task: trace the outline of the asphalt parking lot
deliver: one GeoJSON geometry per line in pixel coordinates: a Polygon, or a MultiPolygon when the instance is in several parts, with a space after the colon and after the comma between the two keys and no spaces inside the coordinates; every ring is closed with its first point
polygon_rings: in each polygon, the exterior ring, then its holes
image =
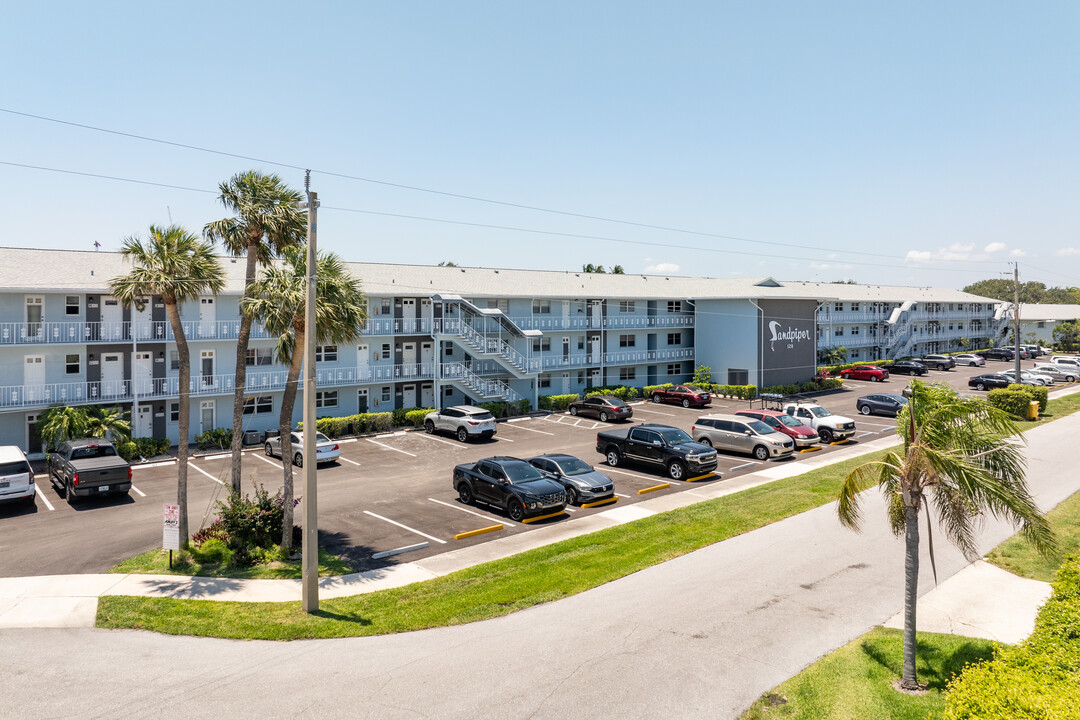
{"type": "MultiPolygon", "coordinates": [[[[669,487],[638,493],[668,482],[660,471],[634,466],[607,467],[595,449],[596,432],[619,424],[605,424],[586,418],[558,414],[499,422],[497,435],[489,441],[460,443],[449,437],[412,431],[340,441],[341,460],[318,468],[320,543],[362,571],[445,552],[510,534],[525,533],[540,524],[566,522],[665,493],[692,493],[702,484],[723,483],[772,462],[797,463],[803,455],[761,463],[748,456],[719,453],[718,477],[697,482],[671,482],[669,487]],[[571,453],[596,466],[615,481],[616,502],[592,508],[570,507],[564,515],[528,524],[512,522],[502,511],[482,505],[461,505],[451,482],[453,466],[493,455],[525,457],[552,452],[571,453]],[[501,525],[497,530],[459,539],[454,536],[501,525]],[[383,558],[374,556],[411,547],[416,548],[383,558]]],[[[103,571],[125,558],[161,545],[161,504],[175,501],[176,465],[136,466],[131,497],[83,501],[72,508],[40,473],[37,504],[32,510],[0,505],[0,576],[41,575],[103,571]]],[[[854,418],[858,432],[846,445],[882,438],[896,431],[893,418],[857,415],[854,403],[859,396],[877,392],[899,393],[910,378],[895,375],[885,382],[847,381],[844,391],[821,396],[815,400],[836,413],[854,418]]],[[[212,520],[217,501],[227,496],[229,457],[221,454],[194,458],[189,466],[189,503],[192,531],[212,520]]],[[[634,406],[634,422],[655,422],[688,430],[696,418],[710,412],[730,412],[750,406],[746,401],[717,399],[705,410],[642,403],[634,406]]],[[[258,482],[273,490],[281,486],[281,460],[265,457],[260,448],[245,452],[243,464],[247,492],[258,482]]],[[[1007,369],[1013,364],[990,361],[990,367],[932,371],[923,380],[948,382],[967,393],[967,379],[976,374],[1007,369]]],[[[813,454],[837,452],[839,448],[826,446],[813,454]]],[[[297,495],[301,495],[301,474],[296,471],[297,495]]]]}

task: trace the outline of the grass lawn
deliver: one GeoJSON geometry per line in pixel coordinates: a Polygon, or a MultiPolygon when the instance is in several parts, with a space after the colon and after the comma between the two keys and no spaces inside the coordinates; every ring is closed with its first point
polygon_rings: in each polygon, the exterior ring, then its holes
{"type": "Polygon", "coordinates": [[[993,649],[992,641],[930,633],[918,633],[917,638],[917,675],[920,682],[930,685],[928,691],[920,696],[898,692],[893,685],[900,678],[903,652],[902,630],[877,628],[823,658],[762,697],[742,716],[740,720],[766,720],[774,718],[792,718],[802,720],[922,720],[940,715],[944,708],[944,690],[948,681],[967,664],[991,658],[993,649]]]}
{"type": "MultiPolygon", "coordinates": [[[[210,577],[268,579],[301,578],[301,561],[275,561],[250,567],[237,567],[221,562],[200,561],[197,556],[185,551],[173,551],[173,568],[169,568],[169,551],[160,549],[154,549],[126,560],[109,569],[107,573],[199,576],[210,577]]],[[[319,576],[343,575],[354,572],[353,568],[336,556],[320,548],[319,553],[319,576]]]]}

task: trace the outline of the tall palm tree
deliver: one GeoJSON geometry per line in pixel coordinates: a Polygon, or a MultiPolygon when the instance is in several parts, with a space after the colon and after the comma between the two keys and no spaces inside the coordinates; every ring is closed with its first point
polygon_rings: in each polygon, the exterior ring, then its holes
{"type": "Polygon", "coordinates": [[[190,431],[190,351],[180,318],[179,305],[208,292],[217,293],[224,287],[225,274],[214,253],[212,244],[176,225],[165,227],[151,225],[146,241],[134,236],[124,239],[120,253],[134,265],[129,274],[110,280],[110,291],[125,305],[130,305],[142,298],[156,295],[161,297],[174,335],[179,357],[179,430],[177,502],[180,507],[180,523],[179,532],[182,548],[188,544],[187,478],[190,431]]]}
{"type": "MultiPolygon", "coordinates": [[[[208,240],[221,242],[225,250],[233,257],[246,257],[245,280],[245,296],[256,278],[256,263],[266,265],[275,254],[302,243],[306,237],[307,221],[305,212],[299,205],[303,197],[301,193],[288,187],[278,175],[251,170],[234,175],[230,180],[219,185],[219,200],[235,216],[208,223],[204,228],[204,235],[208,240]]],[[[237,345],[233,415],[231,482],[234,493],[241,490],[241,465],[243,406],[245,390],[247,353],[252,319],[242,314],[237,345]]]]}
{"type": "Polygon", "coordinates": [[[41,440],[46,451],[53,450],[61,443],[67,440],[86,436],[89,423],[89,416],[86,408],[79,406],[54,406],[45,410],[39,419],[41,440]]]}
{"type": "Polygon", "coordinates": [[[897,433],[903,437],[903,450],[889,452],[882,460],[862,464],[846,476],[838,498],[838,515],[842,524],[858,531],[861,521],[858,492],[873,479],[887,499],[889,521],[894,534],[905,536],[904,654],[901,686],[906,689],[918,689],[915,665],[916,609],[919,562],[919,512],[927,506],[927,528],[933,562],[930,510],[934,509],[941,527],[949,539],[970,559],[978,558],[975,537],[977,519],[985,512],[1011,521],[1043,553],[1053,552],[1054,538],[1026,485],[1022,449],[1010,438],[1019,432],[1010,416],[982,399],[961,397],[951,387],[912,381],[912,398],[898,418],[897,433]]]}
{"type": "Polygon", "coordinates": [[[88,411],[86,431],[88,436],[93,437],[107,438],[113,441],[131,439],[132,427],[128,418],[129,414],[124,412],[120,407],[116,406],[107,408],[103,406],[94,406],[88,411]]]}
{"type": "MultiPolygon", "coordinates": [[[[291,550],[294,496],[291,434],[293,413],[303,359],[305,338],[307,333],[305,307],[307,280],[307,248],[303,246],[283,250],[281,264],[267,269],[251,287],[251,291],[242,302],[242,312],[253,319],[259,319],[269,332],[279,337],[275,352],[277,361],[288,366],[288,375],[282,399],[279,424],[284,475],[283,501],[285,514],[283,526],[282,547],[291,550]]],[[[367,302],[358,280],[351,276],[339,258],[331,253],[320,253],[316,264],[316,341],[321,344],[342,344],[355,341],[360,335],[362,327],[367,318],[367,302]]],[[[304,432],[315,432],[315,428],[304,428],[304,432]]]]}

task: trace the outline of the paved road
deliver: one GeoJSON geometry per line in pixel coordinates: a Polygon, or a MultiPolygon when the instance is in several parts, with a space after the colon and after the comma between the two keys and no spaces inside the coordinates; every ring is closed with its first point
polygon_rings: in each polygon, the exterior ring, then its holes
{"type": "MultiPolygon", "coordinates": [[[[5,669],[0,675],[4,717],[157,717],[566,718],[736,717],[752,700],[822,655],[891,617],[902,605],[902,543],[887,531],[882,504],[873,492],[867,496],[867,530],[859,536],[839,527],[832,507],[824,507],[716,545],[565,600],[474,625],[384,637],[289,643],[243,642],[167,637],[131,631],[63,630],[0,630],[5,669]]],[[[1030,432],[1029,480],[1043,507],[1052,507],[1080,487],[1080,475],[1064,471],[1073,462],[1072,442],[1080,428],[1080,416],[1068,417],[1030,432]]],[[[939,540],[938,576],[948,578],[967,564],[954,549],[939,540]]],[[[979,536],[987,549],[1012,533],[1006,525],[988,519],[979,536]]],[[[921,589],[932,587],[929,563],[924,560],[921,589]]]]}

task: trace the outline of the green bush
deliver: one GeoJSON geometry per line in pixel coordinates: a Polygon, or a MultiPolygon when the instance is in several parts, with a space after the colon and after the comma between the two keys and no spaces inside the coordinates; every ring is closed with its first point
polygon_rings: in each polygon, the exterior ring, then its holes
{"type": "Polygon", "coordinates": [[[765,393],[785,395],[793,395],[799,393],[799,385],[793,384],[787,384],[783,385],[776,385],[763,388],[762,392],[765,393]]]}
{"type": "MultiPolygon", "coordinates": [[[[167,453],[171,446],[171,441],[167,438],[163,438],[143,437],[134,439],[138,454],[145,458],[150,458],[167,453]]],[[[231,440],[231,430],[229,434],[231,440]]]]}
{"type": "Polygon", "coordinates": [[[115,446],[118,454],[125,460],[129,462],[138,459],[139,452],[136,443],[132,441],[119,442],[116,446],[115,446]]]}
{"type": "Polygon", "coordinates": [[[576,394],[566,394],[564,395],[559,395],[539,396],[539,408],[543,410],[549,410],[555,412],[561,412],[566,410],[571,402],[573,402],[580,397],[576,394]]]}
{"type": "Polygon", "coordinates": [[[944,717],[948,720],[1060,720],[1079,717],[1080,699],[1080,575],[1078,571],[1079,558],[1074,555],[1067,558],[1059,570],[1051,597],[1038,613],[1032,635],[1020,645],[998,645],[994,658],[986,662],[969,666],[949,684],[944,717]]]}
{"type": "Polygon", "coordinates": [[[700,364],[695,370],[691,383],[696,386],[712,386],[711,367],[703,364],[700,364]]]}
{"type": "Polygon", "coordinates": [[[416,408],[418,409],[411,410],[405,414],[405,420],[407,424],[413,427],[423,427],[427,415],[435,410],[435,408],[416,408]]]}
{"type": "MultiPolygon", "coordinates": [[[[365,413],[341,417],[324,417],[316,419],[316,430],[333,439],[349,435],[359,435],[364,433],[389,431],[393,426],[393,418],[391,412],[365,413]]],[[[299,426],[302,430],[302,422],[299,426]]]]}
{"type": "Polygon", "coordinates": [[[1048,388],[1044,386],[1033,386],[1029,385],[1011,384],[1008,389],[1018,388],[1029,394],[1032,400],[1039,402],[1039,409],[1040,413],[1045,412],[1048,402],[1048,388]]]}
{"type": "Polygon", "coordinates": [[[636,399],[641,396],[638,388],[630,386],[618,385],[610,385],[608,386],[597,386],[586,389],[584,397],[604,396],[613,396],[625,401],[636,399]]]}
{"type": "MultiPolygon", "coordinates": [[[[284,518],[283,507],[283,498],[280,491],[272,497],[263,485],[256,485],[254,497],[231,493],[227,501],[218,501],[219,516],[223,527],[228,534],[228,545],[234,552],[234,561],[250,564],[255,559],[249,555],[257,548],[269,548],[281,539],[284,518]]],[[[212,541],[207,539],[202,545],[212,541]]]]}
{"type": "Polygon", "coordinates": [[[1017,385],[1011,385],[1006,389],[1001,388],[990,390],[986,399],[990,404],[1003,410],[1013,416],[1020,419],[1026,418],[1030,402],[1036,398],[1025,390],[1027,386],[1017,385]]]}
{"type": "Polygon", "coordinates": [[[199,450],[218,449],[224,450],[231,447],[232,437],[233,433],[232,428],[216,428],[195,436],[195,441],[199,450]]]}
{"type": "Polygon", "coordinates": [[[651,397],[654,392],[674,387],[674,383],[663,383],[665,384],[653,385],[645,385],[642,391],[643,396],[647,398],[651,397]]]}
{"type": "Polygon", "coordinates": [[[409,419],[410,413],[423,410],[424,415],[434,410],[434,408],[427,408],[414,407],[410,408],[394,409],[391,414],[391,420],[393,427],[402,427],[406,426],[419,427],[423,425],[423,417],[420,418],[419,422],[414,422],[409,419]]]}
{"type": "Polygon", "coordinates": [[[504,401],[496,401],[485,403],[480,403],[475,406],[488,410],[497,418],[520,416],[529,413],[531,409],[531,401],[527,399],[510,402],[504,401]]]}
{"type": "Polygon", "coordinates": [[[208,538],[196,547],[191,548],[192,555],[201,563],[228,563],[232,555],[232,551],[230,550],[226,541],[218,538],[208,538]]]}

